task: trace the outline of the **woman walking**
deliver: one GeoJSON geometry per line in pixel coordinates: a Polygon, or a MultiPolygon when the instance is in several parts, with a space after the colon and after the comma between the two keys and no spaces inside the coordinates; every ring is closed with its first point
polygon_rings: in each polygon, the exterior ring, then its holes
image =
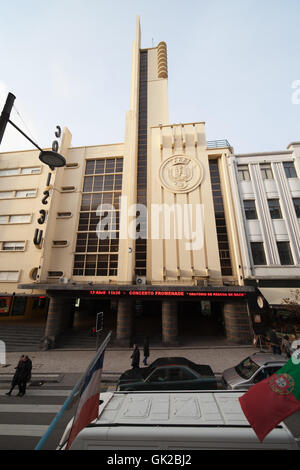
{"type": "Polygon", "coordinates": [[[148,358],[150,354],[149,349],[149,337],[146,337],[144,341],[144,357],[143,362],[146,367],[147,364],[147,358],[148,358]]]}
{"type": "Polygon", "coordinates": [[[139,368],[140,356],[140,352],[137,344],[134,344],[134,348],[133,352],[131,356],[132,361],[131,366],[132,364],[132,368],[139,368]]]}

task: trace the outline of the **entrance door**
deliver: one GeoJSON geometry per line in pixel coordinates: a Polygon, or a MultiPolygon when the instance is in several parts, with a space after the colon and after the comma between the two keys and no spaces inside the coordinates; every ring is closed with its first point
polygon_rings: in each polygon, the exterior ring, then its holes
{"type": "Polygon", "coordinates": [[[225,332],[222,308],[222,302],[198,301],[192,302],[186,301],[184,302],[179,302],[178,307],[178,330],[179,340],[183,338],[192,338],[196,339],[201,338],[217,337],[221,339],[225,337],[225,332]]]}

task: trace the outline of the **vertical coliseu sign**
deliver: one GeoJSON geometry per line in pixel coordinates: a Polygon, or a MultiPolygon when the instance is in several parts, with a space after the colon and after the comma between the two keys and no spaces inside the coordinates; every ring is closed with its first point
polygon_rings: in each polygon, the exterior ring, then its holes
{"type": "MultiPolygon", "coordinates": [[[[48,205],[48,200],[50,196],[50,190],[52,189],[51,182],[52,173],[49,171],[47,178],[45,190],[43,192],[42,205],[48,205]]],[[[34,235],[33,242],[36,247],[41,248],[43,239],[43,229],[36,228],[34,235]]],[[[40,216],[38,219],[38,223],[42,226],[45,222],[47,217],[47,211],[42,208],[39,212],[40,216]]],[[[59,142],[55,139],[52,144],[52,148],[53,152],[57,152],[59,147],[59,142]]],[[[56,125],[55,137],[60,139],[61,135],[61,127],[56,125]]]]}

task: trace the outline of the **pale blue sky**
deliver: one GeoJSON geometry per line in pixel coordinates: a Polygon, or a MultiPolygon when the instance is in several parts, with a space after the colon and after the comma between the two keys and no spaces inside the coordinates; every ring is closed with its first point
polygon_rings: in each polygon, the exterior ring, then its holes
{"type": "MultiPolygon", "coordinates": [[[[51,146],[56,125],[67,126],[73,135],[72,146],[105,144],[124,141],[125,114],[129,107],[131,56],[132,42],[135,38],[136,16],[140,15],[142,34],[142,47],[149,47],[166,40],[168,52],[170,123],[206,121],[207,140],[227,138],[234,147],[236,153],[285,149],[291,141],[300,141],[300,104],[292,104],[293,82],[300,79],[300,45],[299,32],[300,2],[296,0],[126,0],[50,0],[16,0],[1,2],[0,33],[0,109],[2,109],[8,90],[16,95],[16,108],[23,118],[27,129],[15,110],[11,118],[29,134],[28,128],[40,146],[51,146]]],[[[0,151],[32,148],[30,144],[9,125],[0,151]]]]}

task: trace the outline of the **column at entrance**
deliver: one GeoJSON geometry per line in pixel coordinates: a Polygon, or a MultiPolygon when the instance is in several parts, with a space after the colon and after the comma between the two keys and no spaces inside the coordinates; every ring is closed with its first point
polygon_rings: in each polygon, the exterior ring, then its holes
{"type": "Polygon", "coordinates": [[[176,301],[170,301],[166,300],[162,302],[162,340],[163,344],[168,345],[176,345],[178,341],[178,316],[177,309],[178,311],[178,306],[176,301]]]}
{"type": "Polygon", "coordinates": [[[49,306],[44,338],[42,339],[41,346],[44,350],[50,349],[55,347],[56,342],[58,338],[70,325],[71,317],[74,306],[74,299],[66,298],[55,296],[50,296],[49,306]]]}
{"type": "Polygon", "coordinates": [[[116,334],[116,338],[115,343],[121,346],[130,346],[131,333],[132,329],[132,299],[119,299],[118,304],[117,323],[116,334]]]}
{"type": "Polygon", "coordinates": [[[226,334],[228,340],[238,344],[247,344],[251,343],[253,338],[252,329],[249,317],[246,303],[234,303],[230,304],[224,304],[224,315],[226,334]]]}

